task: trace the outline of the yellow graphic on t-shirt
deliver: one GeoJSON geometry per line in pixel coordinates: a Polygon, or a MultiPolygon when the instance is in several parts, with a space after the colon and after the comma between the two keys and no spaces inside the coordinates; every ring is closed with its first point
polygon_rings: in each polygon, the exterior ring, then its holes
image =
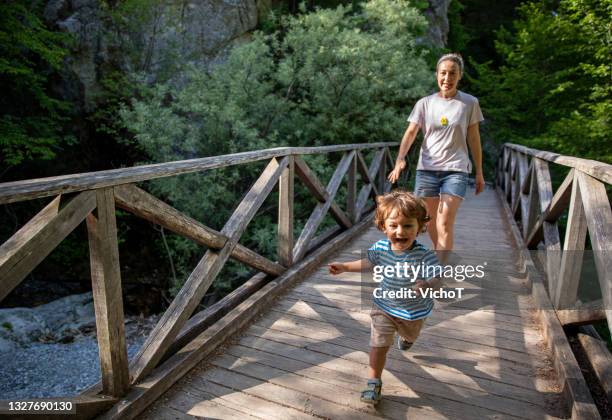
{"type": "Polygon", "coordinates": [[[448,119],[444,116],[443,115],[440,121],[440,122],[443,126],[447,126],[448,124],[448,119]]]}

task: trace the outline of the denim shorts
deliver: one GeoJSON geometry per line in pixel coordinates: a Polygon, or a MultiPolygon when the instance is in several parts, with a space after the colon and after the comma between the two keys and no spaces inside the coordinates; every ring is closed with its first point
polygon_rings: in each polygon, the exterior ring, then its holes
{"type": "Polygon", "coordinates": [[[447,194],[464,198],[466,193],[467,186],[468,174],[464,172],[456,171],[444,171],[416,170],[415,194],[420,197],[439,197],[440,194],[447,194]]]}

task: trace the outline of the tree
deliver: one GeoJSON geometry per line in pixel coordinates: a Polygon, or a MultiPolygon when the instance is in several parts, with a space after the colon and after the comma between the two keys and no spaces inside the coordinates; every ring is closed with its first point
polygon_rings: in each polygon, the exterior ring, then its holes
{"type": "MultiPolygon", "coordinates": [[[[207,72],[194,67],[186,72],[186,79],[180,87],[166,83],[143,90],[142,96],[122,112],[123,122],[154,162],[223,154],[281,146],[305,146],[397,140],[404,128],[407,111],[417,99],[430,91],[434,81],[433,71],[426,63],[424,50],[417,46],[417,38],[425,32],[426,19],[405,0],[371,0],[361,5],[361,11],[356,13],[343,6],[283,17],[277,31],[270,34],[255,33],[249,42],[234,48],[225,64],[207,72]]],[[[253,180],[261,168],[245,165],[193,175],[187,175],[152,183],[151,189],[194,217],[207,215],[207,224],[220,227],[238,201],[245,188],[245,179],[253,180]]],[[[260,224],[245,240],[260,249],[274,250],[274,215],[271,211],[265,223],[260,224]]],[[[334,167],[322,157],[308,163],[325,179],[334,167]]],[[[172,249],[182,249],[180,259],[187,262],[186,255],[195,255],[194,247],[190,250],[177,241],[172,249]]],[[[298,204],[296,209],[297,219],[304,209],[298,204]]]]}
{"type": "Polygon", "coordinates": [[[564,154],[612,162],[612,141],[609,135],[612,109],[611,94],[612,71],[609,62],[609,53],[612,47],[612,22],[608,19],[612,12],[612,0],[562,0],[556,8],[545,2],[535,2],[524,4],[519,8],[520,18],[516,21],[512,32],[502,28],[497,34],[496,48],[504,63],[497,71],[489,63],[477,64],[478,76],[472,80],[487,115],[492,122],[489,127],[488,135],[501,141],[512,141],[564,154]]]}
{"type": "Polygon", "coordinates": [[[63,134],[62,125],[68,114],[69,107],[67,103],[54,97],[50,92],[49,85],[50,79],[54,73],[59,70],[67,50],[68,39],[66,35],[48,30],[41,19],[41,2],[20,1],[0,2],[0,86],[2,93],[0,100],[0,150],[2,154],[0,161],[5,171],[14,166],[29,160],[53,158],[59,147],[70,141],[70,137],[63,134]]]}

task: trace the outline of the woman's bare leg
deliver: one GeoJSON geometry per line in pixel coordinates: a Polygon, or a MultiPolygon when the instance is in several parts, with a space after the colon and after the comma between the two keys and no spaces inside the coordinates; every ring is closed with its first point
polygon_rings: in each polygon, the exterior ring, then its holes
{"type": "Polygon", "coordinates": [[[457,212],[462,201],[461,197],[447,194],[441,194],[438,208],[436,221],[437,237],[437,242],[436,251],[450,251],[453,249],[454,241],[454,225],[457,212]]]}
{"type": "Polygon", "coordinates": [[[428,214],[430,218],[427,228],[434,250],[437,249],[438,239],[438,235],[436,222],[437,218],[440,199],[439,197],[423,197],[424,202],[425,202],[428,214]]]}

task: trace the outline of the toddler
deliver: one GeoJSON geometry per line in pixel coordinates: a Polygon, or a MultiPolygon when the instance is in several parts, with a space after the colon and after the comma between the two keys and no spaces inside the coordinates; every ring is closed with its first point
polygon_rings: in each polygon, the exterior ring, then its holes
{"type": "Polygon", "coordinates": [[[433,306],[433,299],[423,296],[424,291],[431,287],[437,287],[441,284],[437,278],[428,278],[427,273],[436,272],[439,262],[435,254],[416,241],[417,234],[426,231],[426,223],[429,219],[424,202],[410,193],[398,190],[376,197],[375,225],[386,234],[386,239],[379,240],[368,251],[367,258],[349,262],[334,262],[328,265],[331,274],[335,275],[345,272],[353,272],[368,271],[375,267],[388,270],[375,270],[383,279],[375,291],[371,313],[371,329],[369,363],[369,374],[366,388],[361,395],[361,401],[375,405],[380,401],[382,385],[381,377],[386,359],[386,355],[397,333],[396,345],[401,350],[408,350],[418,337],[425,319],[431,313],[433,306]],[[403,269],[398,276],[398,264],[403,269]],[[411,291],[409,297],[405,297],[407,291],[411,291]]]}

